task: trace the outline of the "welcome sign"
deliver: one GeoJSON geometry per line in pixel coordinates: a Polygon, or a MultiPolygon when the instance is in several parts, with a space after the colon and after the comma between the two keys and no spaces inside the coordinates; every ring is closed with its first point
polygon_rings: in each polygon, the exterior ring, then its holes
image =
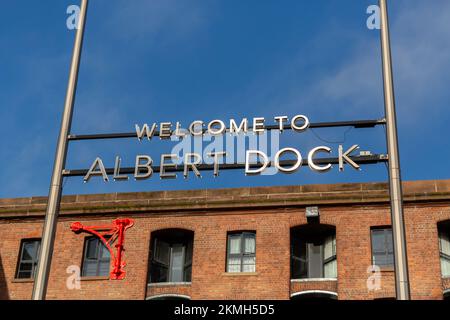
{"type": "MultiPolygon", "coordinates": [[[[94,176],[99,176],[108,182],[110,174],[115,181],[128,180],[131,174],[138,180],[151,178],[154,172],[159,172],[161,178],[176,178],[175,171],[182,171],[186,179],[191,170],[198,178],[200,169],[214,170],[214,176],[219,175],[219,169],[226,167],[219,161],[227,154],[226,150],[218,150],[205,155],[213,161],[213,166],[201,164],[205,161],[199,153],[184,153],[182,168],[172,162],[179,156],[173,153],[160,155],[160,167],[153,166],[153,155],[136,155],[134,168],[121,168],[121,158],[116,156],[114,168],[106,169],[101,158],[97,157],[88,170],[69,170],[65,168],[69,142],[77,140],[96,139],[137,138],[141,141],[145,138],[150,140],[157,135],[164,140],[176,136],[182,139],[185,135],[200,136],[207,134],[214,136],[222,136],[226,134],[246,134],[250,131],[257,135],[274,128],[266,127],[264,118],[254,118],[250,129],[248,121],[244,119],[238,123],[232,119],[227,126],[222,120],[215,120],[206,124],[202,121],[196,121],[190,124],[187,131],[181,130],[181,123],[159,123],[135,125],[135,133],[87,135],[81,138],[70,133],[87,12],[88,0],[81,0],[77,28],[64,109],[58,141],[42,235],[42,242],[32,296],[33,300],[45,300],[46,293],[60,205],[64,178],[74,176],[83,176],[86,183],[94,176]]],[[[326,146],[319,146],[306,152],[305,161],[301,151],[294,148],[286,148],[279,150],[271,160],[262,150],[254,149],[246,150],[245,163],[235,163],[231,169],[243,168],[248,175],[261,175],[269,166],[282,173],[294,173],[303,165],[308,165],[312,171],[325,172],[331,169],[333,163],[338,163],[341,172],[345,163],[358,170],[360,164],[388,162],[389,186],[394,247],[396,293],[399,300],[409,300],[410,296],[402,197],[393,79],[388,16],[387,9],[387,0],[379,0],[379,18],[384,93],[385,119],[381,120],[363,121],[367,126],[385,125],[388,155],[372,155],[368,152],[360,152],[360,156],[350,156],[359,146],[355,145],[345,150],[341,144],[338,148],[338,157],[333,159],[319,158],[317,154],[330,154],[334,151],[326,146]],[[293,155],[294,160],[279,160],[286,154],[293,155]]],[[[307,117],[300,115],[289,120],[286,116],[274,117],[275,126],[280,130],[291,129],[297,132],[303,132],[312,127],[307,117]]],[[[349,121],[338,125],[327,123],[320,127],[352,126],[360,127],[361,121],[349,121]]]]}
{"type": "MultiPolygon", "coordinates": [[[[262,117],[256,117],[251,120],[244,118],[239,121],[231,119],[226,123],[221,120],[213,120],[209,122],[198,120],[192,122],[184,130],[181,122],[165,122],[139,125],[135,125],[136,138],[140,141],[151,140],[157,137],[162,140],[174,137],[181,139],[190,137],[215,136],[221,136],[228,134],[234,136],[251,134],[256,135],[264,134],[268,130],[278,130],[282,132],[286,130],[291,130],[297,133],[305,132],[310,126],[309,118],[304,115],[296,115],[290,118],[286,116],[275,116],[271,125],[262,117]]],[[[255,149],[245,150],[245,162],[243,168],[246,175],[260,175],[270,166],[274,167],[277,172],[288,174],[298,171],[305,162],[312,171],[319,172],[326,172],[333,168],[331,161],[327,163],[318,159],[318,154],[332,154],[333,150],[327,146],[318,146],[305,153],[295,148],[284,148],[276,152],[272,162],[264,151],[255,149]],[[284,161],[280,159],[287,154],[294,160],[284,161]]],[[[133,177],[137,180],[143,180],[151,178],[154,173],[154,155],[136,155],[133,177]]],[[[161,179],[173,179],[179,177],[172,171],[178,167],[176,161],[180,160],[178,153],[160,154],[160,163],[157,170],[161,179]]],[[[205,160],[200,153],[190,152],[182,156],[182,169],[184,178],[187,179],[190,171],[197,177],[201,177],[199,167],[204,164],[205,160]]],[[[345,162],[358,171],[361,167],[349,157],[360,146],[354,145],[346,150],[340,144],[337,151],[338,157],[339,171],[343,171],[345,162]]],[[[97,156],[84,177],[84,182],[89,182],[93,176],[100,176],[105,181],[110,181],[103,160],[97,156]]],[[[207,154],[208,161],[213,163],[214,176],[219,176],[221,161],[227,154],[227,150],[216,150],[207,154]]],[[[121,156],[116,156],[112,177],[114,181],[129,181],[129,175],[121,173],[121,156]]]]}

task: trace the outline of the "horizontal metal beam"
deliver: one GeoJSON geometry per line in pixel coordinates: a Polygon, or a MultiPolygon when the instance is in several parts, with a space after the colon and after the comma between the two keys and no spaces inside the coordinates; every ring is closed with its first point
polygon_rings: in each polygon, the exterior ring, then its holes
{"type": "MultiPolygon", "coordinates": [[[[366,128],[372,128],[379,125],[383,125],[386,123],[385,119],[381,119],[377,120],[360,120],[350,121],[328,122],[311,123],[309,128],[324,128],[343,127],[366,128]]],[[[129,132],[127,133],[118,133],[96,134],[90,134],[78,135],[72,134],[68,136],[68,141],[91,140],[114,139],[133,138],[137,138],[137,132],[129,132]]],[[[279,125],[268,125],[263,128],[266,130],[279,130],[279,125]]],[[[290,125],[284,125],[284,130],[290,130],[292,129],[290,125]]],[[[159,131],[155,131],[154,136],[159,136],[159,131]]],[[[252,130],[252,127],[249,127],[249,130],[252,130]]],[[[207,130],[202,130],[205,132],[207,130]]]]}
{"type": "MultiPolygon", "coordinates": [[[[388,156],[383,154],[376,154],[378,155],[360,156],[356,156],[348,157],[360,165],[383,163],[388,161],[388,156]]],[[[64,170],[62,174],[66,177],[84,176],[88,173],[88,169],[77,169],[75,170],[64,170]]],[[[245,169],[245,164],[241,163],[234,163],[232,164],[219,164],[220,170],[224,170],[245,169]]],[[[334,164],[339,164],[339,158],[335,157],[333,158],[321,158],[314,160],[315,164],[324,165],[329,163],[334,164]]],[[[174,166],[165,168],[166,172],[184,172],[184,164],[174,166]]],[[[201,171],[214,170],[214,164],[201,164],[196,166],[201,171]]],[[[135,168],[133,167],[120,168],[120,174],[135,174],[135,168]]],[[[296,164],[296,160],[281,160],[280,165],[284,167],[292,166],[296,164]]],[[[114,175],[114,168],[105,168],[108,175],[114,175]]],[[[153,166],[152,168],[154,173],[160,173],[160,166],[153,166]]],[[[250,164],[250,168],[257,168],[261,165],[260,163],[250,164]]],[[[308,166],[308,162],[304,159],[302,162],[302,166],[308,166]]],[[[268,167],[272,166],[271,162],[268,167]]]]}

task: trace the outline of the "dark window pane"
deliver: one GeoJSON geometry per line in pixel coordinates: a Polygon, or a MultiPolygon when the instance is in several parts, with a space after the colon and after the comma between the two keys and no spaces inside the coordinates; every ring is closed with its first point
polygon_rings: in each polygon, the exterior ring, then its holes
{"type": "Polygon", "coordinates": [[[393,247],[393,242],[392,229],[387,228],[385,229],[374,229],[371,231],[372,237],[372,253],[373,259],[372,264],[380,266],[391,266],[394,264],[393,247]]]}
{"type": "Polygon", "coordinates": [[[167,242],[161,241],[157,239],[155,242],[156,243],[155,248],[155,252],[154,259],[160,263],[161,263],[168,266],[170,261],[170,246],[167,242]]]}
{"type": "Polygon", "coordinates": [[[292,246],[292,249],[293,247],[292,254],[293,256],[304,261],[306,261],[307,255],[307,244],[305,241],[295,240],[292,246]]]}
{"type": "Polygon", "coordinates": [[[160,264],[153,263],[151,266],[151,271],[150,275],[151,279],[150,279],[152,283],[165,282],[169,281],[168,280],[168,268],[164,266],[158,265],[160,264]]]}
{"type": "Polygon", "coordinates": [[[24,262],[20,264],[20,270],[19,268],[18,278],[22,279],[25,278],[31,278],[33,273],[33,263],[30,263],[24,262]]]}
{"type": "Polygon", "coordinates": [[[294,279],[307,278],[307,246],[306,242],[301,240],[297,238],[293,238],[291,246],[291,270],[292,278],[294,279]]]}
{"type": "Polygon", "coordinates": [[[188,241],[185,254],[185,264],[184,273],[183,277],[185,282],[189,282],[191,281],[192,267],[193,244],[193,241],[188,241]]]}
{"type": "Polygon", "coordinates": [[[392,230],[388,229],[390,230],[386,230],[386,249],[388,253],[393,254],[393,237],[392,230]]]}
{"type": "Polygon", "coordinates": [[[35,269],[37,265],[40,244],[40,240],[22,240],[19,256],[19,261],[18,263],[16,277],[21,279],[28,278],[32,278],[34,275],[35,269]]]}
{"type": "Polygon", "coordinates": [[[388,257],[384,254],[374,254],[373,257],[373,261],[374,265],[383,266],[389,265],[388,257]]]}
{"type": "Polygon", "coordinates": [[[185,259],[185,265],[188,266],[192,264],[193,246],[193,242],[191,241],[189,241],[186,248],[185,259]]]}
{"type": "Polygon", "coordinates": [[[29,271],[31,272],[33,267],[33,263],[29,263],[23,262],[25,263],[21,263],[20,270],[20,271],[24,272],[22,271],[29,271]]]}
{"type": "Polygon", "coordinates": [[[97,259],[98,257],[98,241],[96,238],[92,238],[87,240],[86,254],[86,258],[89,259],[97,259]]]}
{"type": "Polygon", "coordinates": [[[186,267],[184,273],[184,281],[187,282],[191,282],[192,272],[192,265],[190,265],[186,267]]]}
{"type": "Polygon", "coordinates": [[[17,278],[22,279],[27,279],[32,278],[32,274],[31,271],[19,271],[17,278]]]}
{"type": "Polygon", "coordinates": [[[83,261],[82,276],[86,277],[105,276],[109,276],[110,266],[110,255],[109,251],[105,245],[100,239],[96,238],[88,238],[85,242],[85,252],[83,261]]]}
{"type": "Polygon", "coordinates": [[[84,261],[83,276],[89,277],[92,276],[98,276],[97,272],[97,268],[98,264],[96,260],[86,260],[84,261]]]}
{"type": "Polygon", "coordinates": [[[35,242],[34,241],[32,242],[24,242],[23,247],[22,261],[23,260],[32,261],[36,257],[37,253],[36,251],[37,247],[35,242]]]}
{"type": "Polygon", "coordinates": [[[100,249],[101,253],[100,254],[100,258],[103,260],[109,260],[110,258],[110,253],[107,247],[102,243],[101,244],[100,249]]]}
{"type": "Polygon", "coordinates": [[[98,276],[107,276],[109,275],[110,267],[110,262],[109,260],[107,261],[101,261],[99,264],[99,271],[98,276]]]}
{"type": "Polygon", "coordinates": [[[292,259],[292,278],[294,279],[298,279],[307,278],[308,274],[307,273],[307,262],[303,260],[296,259],[292,259]]]}
{"type": "Polygon", "coordinates": [[[373,230],[372,233],[372,248],[373,252],[379,252],[384,253],[386,248],[385,241],[385,234],[384,230],[373,230]]]}
{"type": "Polygon", "coordinates": [[[389,266],[393,266],[394,264],[394,258],[393,254],[389,254],[386,259],[387,265],[389,266]]]}

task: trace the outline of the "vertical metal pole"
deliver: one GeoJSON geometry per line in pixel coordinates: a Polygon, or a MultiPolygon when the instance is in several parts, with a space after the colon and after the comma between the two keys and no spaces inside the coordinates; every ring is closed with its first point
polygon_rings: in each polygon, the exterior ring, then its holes
{"type": "Polygon", "coordinates": [[[60,205],[63,178],[62,173],[64,169],[66,160],[68,141],[68,136],[70,132],[72,116],[78,77],[79,66],[83,40],[86,16],[88,4],[88,0],[82,0],[81,3],[77,32],[74,46],[69,78],[62,121],[57,146],[51,183],[48,200],[39,256],[39,261],[36,272],[32,296],[32,300],[44,300],[46,296],[47,287],[49,276],[58,216],[60,205]]]}
{"type": "Polygon", "coordinates": [[[387,4],[387,0],[380,0],[381,30],[381,38],[383,69],[386,126],[387,144],[389,159],[389,184],[391,208],[391,215],[393,234],[395,269],[396,295],[398,300],[410,300],[410,295],[409,280],[407,259],[406,238],[403,211],[403,201],[401,179],[396,118],[394,89],[393,82],[392,65],[387,4]]]}

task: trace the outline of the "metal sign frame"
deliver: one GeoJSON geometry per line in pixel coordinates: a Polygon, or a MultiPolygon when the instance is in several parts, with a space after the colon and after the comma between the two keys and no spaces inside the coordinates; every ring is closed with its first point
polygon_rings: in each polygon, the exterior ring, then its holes
{"type": "MultiPolygon", "coordinates": [[[[397,300],[410,300],[403,207],[396,121],[395,103],[393,85],[392,66],[387,9],[387,0],[379,0],[381,19],[381,38],[383,69],[383,77],[385,104],[385,119],[333,122],[311,123],[310,128],[350,127],[359,128],[367,128],[385,124],[388,155],[363,155],[348,157],[353,161],[362,164],[382,163],[386,161],[389,165],[389,185],[392,223],[393,229],[396,287],[397,300]]],[[[42,236],[38,267],[36,272],[32,296],[32,300],[44,300],[46,296],[56,230],[62,192],[62,184],[64,177],[84,176],[88,170],[69,170],[65,168],[68,146],[70,141],[109,139],[136,138],[137,132],[122,133],[75,135],[70,133],[75,96],[89,0],[81,0],[78,29],[75,40],[63,116],[58,141],[42,236]]],[[[315,160],[317,164],[326,163],[339,164],[339,158],[323,158],[315,160]]],[[[227,170],[245,168],[244,164],[236,163],[232,164],[224,164],[221,169],[227,170]]],[[[214,170],[214,165],[203,164],[198,166],[198,170],[214,170]]],[[[133,173],[135,168],[122,168],[121,173],[133,173]]],[[[182,166],[175,166],[166,171],[183,171],[182,166]]],[[[279,126],[265,126],[265,130],[279,130],[279,126]]],[[[290,160],[279,161],[284,165],[292,165],[294,161],[290,160]]],[[[109,168],[105,170],[109,175],[114,173],[114,168],[109,168]]],[[[158,172],[159,168],[154,166],[153,171],[158,172]]],[[[301,165],[307,165],[306,161],[302,161],[301,165]]],[[[284,129],[291,129],[287,125],[284,129]]],[[[156,136],[160,133],[156,132],[156,136]]]]}

